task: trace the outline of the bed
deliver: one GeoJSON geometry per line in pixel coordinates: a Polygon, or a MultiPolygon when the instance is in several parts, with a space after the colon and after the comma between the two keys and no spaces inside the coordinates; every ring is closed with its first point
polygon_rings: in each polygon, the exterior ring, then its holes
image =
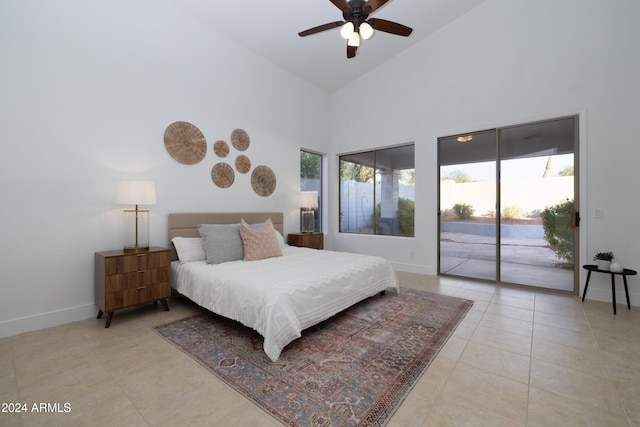
{"type": "MultiPolygon", "coordinates": [[[[172,289],[212,312],[237,321],[255,330],[264,337],[263,347],[267,356],[275,363],[286,345],[300,337],[303,330],[331,317],[358,302],[387,290],[400,291],[395,272],[389,262],[379,257],[302,248],[285,245],[283,237],[283,214],[276,212],[254,213],[173,213],[169,215],[169,241],[179,243],[181,254],[185,253],[183,243],[187,241],[195,243],[200,236],[199,225],[217,223],[216,227],[233,226],[243,220],[255,229],[269,220],[273,225],[273,233],[278,232],[279,244],[282,255],[251,261],[237,259],[212,264],[202,259],[202,253],[194,257],[181,255],[180,260],[172,243],[172,289]]],[[[205,235],[202,244],[209,250],[208,242],[205,235]]]]}

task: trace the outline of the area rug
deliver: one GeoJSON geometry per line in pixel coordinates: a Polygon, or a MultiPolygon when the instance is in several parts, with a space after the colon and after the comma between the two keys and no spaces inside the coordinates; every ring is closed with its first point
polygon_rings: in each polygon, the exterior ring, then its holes
{"type": "Polygon", "coordinates": [[[472,301],[410,289],[402,288],[399,294],[392,292],[370,298],[303,332],[303,336],[286,346],[277,362],[271,362],[262,349],[262,337],[256,332],[236,322],[211,313],[199,314],[153,328],[162,336],[242,394],[287,425],[325,427],[382,426],[386,424],[472,305],[472,301]]]}

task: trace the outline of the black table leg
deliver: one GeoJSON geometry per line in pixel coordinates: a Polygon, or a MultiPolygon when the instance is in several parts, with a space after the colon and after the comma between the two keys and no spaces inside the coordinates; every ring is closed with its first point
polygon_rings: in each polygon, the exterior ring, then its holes
{"type": "Polygon", "coordinates": [[[585,286],[583,293],[582,299],[583,303],[586,295],[589,282],[592,271],[590,270],[589,269],[586,281],[585,286]]]}
{"type": "Polygon", "coordinates": [[[628,289],[626,276],[627,275],[623,274],[623,279],[625,291],[628,308],[629,310],[630,308],[630,303],[628,289]]]}
{"type": "Polygon", "coordinates": [[[613,304],[613,310],[615,316],[616,314],[616,299],[615,280],[615,275],[611,273],[612,294],[613,304]]]}

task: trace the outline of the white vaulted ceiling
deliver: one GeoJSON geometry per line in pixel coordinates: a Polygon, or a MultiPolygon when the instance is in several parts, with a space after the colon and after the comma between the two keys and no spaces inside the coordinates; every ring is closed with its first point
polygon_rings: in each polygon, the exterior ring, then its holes
{"type": "Polygon", "coordinates": [[[338,28],[305,37],[299,37],[298,33],[309,28],[343,19],[341,11],[328,0],[269,0],[251,1],[227,0],[165,0],[179,13],[183,13],[218,33],[274,63],[305,80],[331,93],[437,31],[485,0],[391,0],[370,16],[393,21],[413,28],[413,33],[407,38],[377,31],[371,39],[362,42],[355,58],[346,59],[346,41],[340,36],[338,28]]]}

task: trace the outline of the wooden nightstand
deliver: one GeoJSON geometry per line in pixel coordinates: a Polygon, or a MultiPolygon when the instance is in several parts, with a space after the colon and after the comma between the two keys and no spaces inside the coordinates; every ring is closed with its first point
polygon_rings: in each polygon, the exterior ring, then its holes
{"type": "Polygon", "coordinates": [[[115,310],[133,306],[139,304],[160,301],[165,311],[169,310],[166,298],[171,295],[170,276],[170,250],[166,248],[152,247],[148,252],[134,253],[129,253],[119,250],[95,253],[95,302],[99,309],[97,318],[100,319],[104,313],[107,313],[105,328],[109,327],[115,310]]]}
{"type": "Polygon", "coordinates": [[[288,235],[288,244],[292,246],[307,247],[307,248],[323,250],[324,248],[324,233],[292,233],[288,235]]]}

